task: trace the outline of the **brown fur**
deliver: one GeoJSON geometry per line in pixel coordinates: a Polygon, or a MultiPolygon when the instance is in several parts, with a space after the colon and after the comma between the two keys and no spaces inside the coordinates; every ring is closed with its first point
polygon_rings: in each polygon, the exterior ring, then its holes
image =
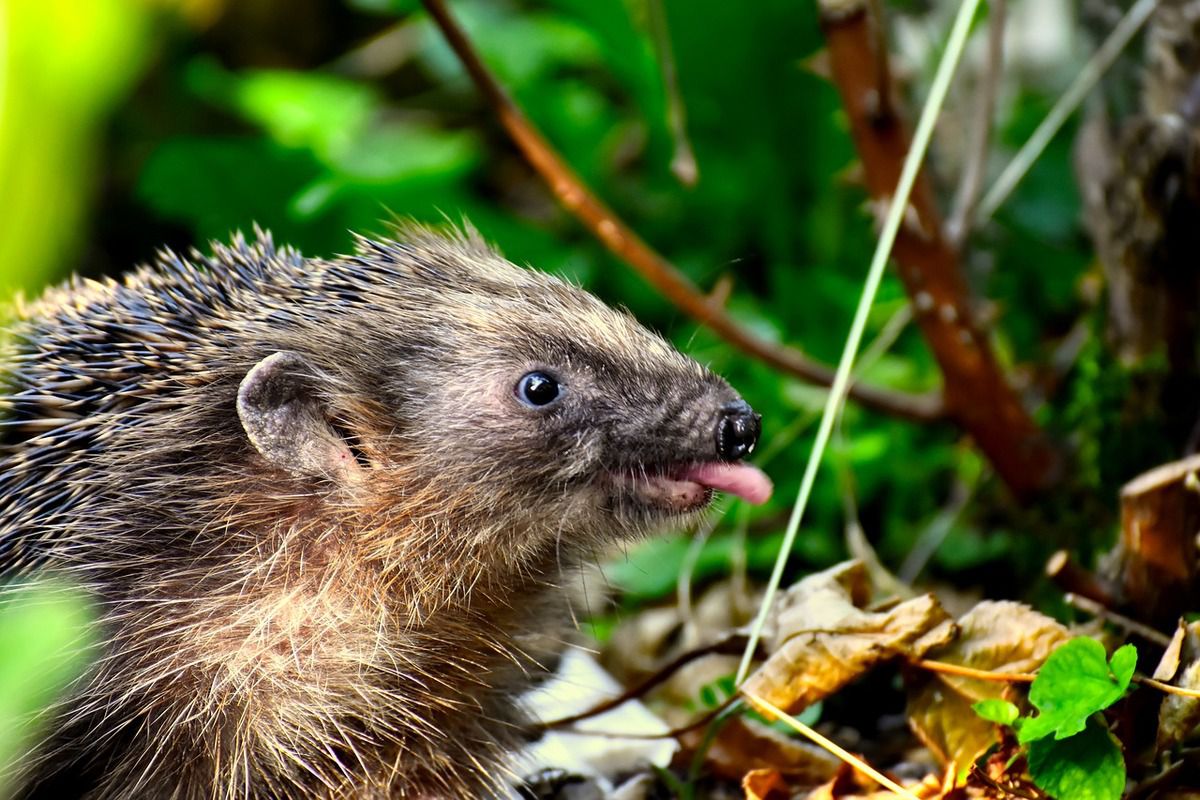
{"type": "Polygon", "coordinates": [[[97,599],[104,648],[58,710],[52,734],[26,761],[28,792],[47,797],[145,798],[488,797],[501,791],[506,754],[520,741],[524,721],[513,700],[546,657],[534,636],[565,616],[563,579],[602,544],[684,521],[693,510],[643,507],[622,483],[667,465],[712,459],[711,424],[719,405],[737,397],[726,384],[624,315],[558,279],[510,265],[476,240],[408,231],[404,242],[361,241],[356,255],[327,261],[308,260],[262,236],[186,260],[169,253],[121,283],[72,282],[20,310],[4,362],[7,416],[0,446],[0,573],[19,578],[42,566],[83,586],[97,599]],[[233,406],[240,382],[255,363],[280,350],[299,353],[313,366],[309,380],[328,423],[355,453],[357,480],[290,474],[251,447],[233,406]],[[567,375],[571,403],[551,417],[520,408],[511,395],[521,372],[545,366],[567,375]]]}

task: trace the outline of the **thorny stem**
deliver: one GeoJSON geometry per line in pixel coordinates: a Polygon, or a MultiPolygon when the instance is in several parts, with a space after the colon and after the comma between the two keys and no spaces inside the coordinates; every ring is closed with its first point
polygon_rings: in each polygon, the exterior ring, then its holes
{"type": "Polygon", "coordinates": [[[755,620],[734,683],[740,686],[744,682],[793,547],[806,506],[835,423],[844,404],[856,357],[865,329],[868,316],[903,219],[918,172],[931,139],[935,123],[966,41],[971,19],[980,0],[964,0],[960,8],[901,172],[868,272],[856,312],[841,356],[833,385],[828,395],[821,420],[797,496],[759,612],[755,620]]]}
{"type": "MultiPolygon", "coordinates": [[[[1036,424],[1011,385],[986,333],[978,326],[958,253],[946,238],[932,183],[923,171],[918,171],[892,254],[922,334],[941,370],[947,413],[974,442],[1012,492],[1020,498],[1045,490],[1061,476],[1062,456],[1036,424]]],[[[878,34],[880,26],[872,17],[870,0],[820,0],[820,21],[828,48],[831,79],[840,95],[872,204],[881,213],[898,202],[893,195],[912,144],[902,113],[895,103],[880,100],[888,85],[879,78],[889,56],[878,34]]]]}
{"type": "MultiPolygon", "coordinates": [[[[897,113],[893,105],[893,97],[891,67],[886,58],[878,58],[875,64],[874,83],[875,99],[875,114],[882,119],[890,118],[897,113]]],[[[884,11],[881,0],[869,0],[868,6],[869,10],[868,18],[871,28],[871,40],[876,54],[884,54],[888,52],[887,35],[883,25],[884,11]]]]}
{"type": "MultiPolygon", "coordinates": [[[[481,60],[472,43],[450,13],[443,0],[421,0],[475,84],[493,108],[501,125],[564,206],[613,253],[633,268],[675,306],[738,349],[783,372],[822,386],[831,386],[836,374],[826,366],[813,361],[796,349],[766,341],[736,322],[721,306],[713,302],[686,275],[647,244],[588,188],[519,108],[481,60]]],[[[850,394],[855,400],[870,408],[908,420],[926,422],[940,419],[944,413],[940,394],[914,395],[856,384],[850,394]]]]}

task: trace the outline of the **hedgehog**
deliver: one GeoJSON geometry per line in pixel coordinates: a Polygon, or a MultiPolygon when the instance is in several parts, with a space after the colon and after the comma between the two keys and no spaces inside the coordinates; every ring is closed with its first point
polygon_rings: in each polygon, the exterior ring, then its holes
{"type": "Polygon", "coordinates": [[[20,763],[19,796],[29,798],[460,798],[505,796],[511,755],[532,730],[516,699],[553,660],[555,632],[568,629],[570,577],[607,546],[694,522],[718,491],[763,503],[772,488],[764,473],[745,463],[760,434],[760,418],[727,383],[633,319],[565,280],[506,261],[472,232],[406,227],[380,239],[358,238],[352,256],[311,260],[260,231],[185,257],[166,250],[121,281],[73,280],[14,310],[4,351],[0,462],[0,573],[7,586],[53,574],[83,589],[94,602],[99,644],[85,673],[48,713],[45,733],[20,763]]]}

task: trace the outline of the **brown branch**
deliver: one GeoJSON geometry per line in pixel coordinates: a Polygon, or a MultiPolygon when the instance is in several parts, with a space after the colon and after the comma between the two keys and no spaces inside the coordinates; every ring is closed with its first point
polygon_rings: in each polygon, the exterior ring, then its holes
{"type": "Polygon", "coordinates": [[[597,729],[582,729],[570,727],[559,728],[560,733],[582,736],[588,736],[601,738],[647,740],[661,740],[673,738],[677,739],[700,728],[706,727],[715,720],[735,703],[741,700],[740,696],[732,695],[715,708],[703,714],[698,718],[679,727],[659,733],[648,733],[626,732],[597,729]]]}
{"type": "Polygon", "coordinates": [[[1171,638],[1159,631],[1136,620],[1111,610],[1104,605],[1090,598],[1072,593],[1067,593],[1063,598],[1069,605],[1138,636],[1165,649],[1170,645],[1171,638]]]}
{"type": "MultiPolygon", "coordinates": [[[[1045,489],[1059,476],[1061,459],[1008,384],[989,343],[975,323],[957,253],[945,238],[931,183],[922,173],[914,186],[906,221],[895,243],[893,257],[912,303],[922,332],[943,373],[946,411],[969,433],[1008,486],[1019,496],[1045,489]]],[[[888,58],[873,30],[866,1],[821,0],[821,24],[827,41],[833,80],[848,115],[851,133],[864,169],[868,191],[875,204],[887,205],[895,189],[909,146],[909,135],[894,98],[882,101],[888,87],[880,85],[880,75],[885,73],[888,58]]]]}
{"type": "Polygon", "coordinates": [[[1115,605],[1115,591],[1110,582],[1096,575],[1078,564],[1067,550],[1058,550],[1048,559],[1044,569],[1046,576],[1059,588],[1071,596],[1085,598],[1105,608],[1115,605]]]}
{"type": "MultiPolygon", "coordinates": [[[[833,370],[808,358],[798,350],[764,340],[736,322],[720,305],[716,304],[674,265],[654,250],[593,193],[524,114],[483,63],[475,49],[442,0],[422,0],[426,8],[512,140],[566,208],[611,251],[641,275],[672,304],[740,350],[781,371],[819,385],[832,385],[833,370]]],[[[942,399],[938,394],[914,395],[856,384],[850,388],[850,396],[866,407],[913,421],[931,421],[943,417],[942,399]]]]}

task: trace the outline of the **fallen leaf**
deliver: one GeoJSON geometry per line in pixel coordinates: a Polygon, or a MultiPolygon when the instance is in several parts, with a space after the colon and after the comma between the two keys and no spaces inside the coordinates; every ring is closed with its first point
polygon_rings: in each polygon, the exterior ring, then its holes
{"type": "Polygon", "coordinates": [[[952,640],[956,629],[934,596],[926,595],[902,602],[885,612],[870,612],[863,610],[871,595],[866,570],[861,562],[851,561],[802,579],[781,597],[764,641],[771,656],[747,681],[744,689],[793,714],[841,688],[881,662],[898,656],[918,658],[930,649],[952,640]]]}
{"type": "Polygon", "coordinates": [[[1154,671],[1151,678],[1161,681],[1169,681],[1175,677],[1181,663],[1183,645],[1188,633],[1188,627],[1185,620],[1181,619],[1173,636],[1154,671]]]}
{"type": "Polygon", "coordinates": [[[771,769],[754,769],[742,777],[742,787],[745,794],[745,800],[787,800],[792,796],[786,782],[778,771],[771,769]]]}
{"type": "MultiPolygon", "coordinates": [[[[1200,699],[1167,693],[1160,707],[1157,740],[1157,748],[1161,751],[1185,740],[1200,724],[1200,699]]],[[[1160,669],[1155,672],[1156,678],[1168,681],[1178,687],[1200,691],[1200,621],[1185,625],[1181,623],[1172,644],[1179,643],[1174,656],[1175,668],[1169,671],[1160,663],[1160,669]]],[[[1168,648],[1168,652],[1163,657],[1164,661],[1170,657],[1172,648],[1168,648]]]]}
{"type": "MultiPolygon", "coordinates": [[[[984,601],[958,620],[959,635],[956,640],[927,654],[930,659],[980,670],[1011,673],[1029,673],[1037,669],[1055,648],[1072,637],[1066,628],[1054,620],[1024,605],[1008,601],[984,601]]],[[[911,670],[906,673],[909,724],[918,736],[942,763],[971,764],[996,741],[996,728],[994,724],[978,716],[972,707],[976,703],[991,699],[1002,699],[1009,684],[941,673],[911,670]]]]}
{"type": "MultiPolygon", "coordinates": [[[[847,768],[834,778],[804,796],[804,800],[897,800],[897,794],[855,774],[847,768]],[[863,779],[870,784],[869,788],[864,788],[860,785],[863,779]]],[[[946,796],[942,789],[940,777],[932,775],[919,783],[911,783],[904,786],[907,791],[924,800],[935,800],[946,796]]]]}
{"type": "MultiPolygon", "coordinates": [[[[756,770],[772,770],[778,772],[792,782],[799,784],[814,785],[828,780],[837,773],[842,764],[840,760],[820,748],[793,738],[752,719],[733,717],[724,724],[707,752],[707,767],[712,774],[737,781],[748,772],[756,770]]],[[[693,751],[702,744],[704,730],[687,732],[680,738],[684,747],[693,751]]]]}

